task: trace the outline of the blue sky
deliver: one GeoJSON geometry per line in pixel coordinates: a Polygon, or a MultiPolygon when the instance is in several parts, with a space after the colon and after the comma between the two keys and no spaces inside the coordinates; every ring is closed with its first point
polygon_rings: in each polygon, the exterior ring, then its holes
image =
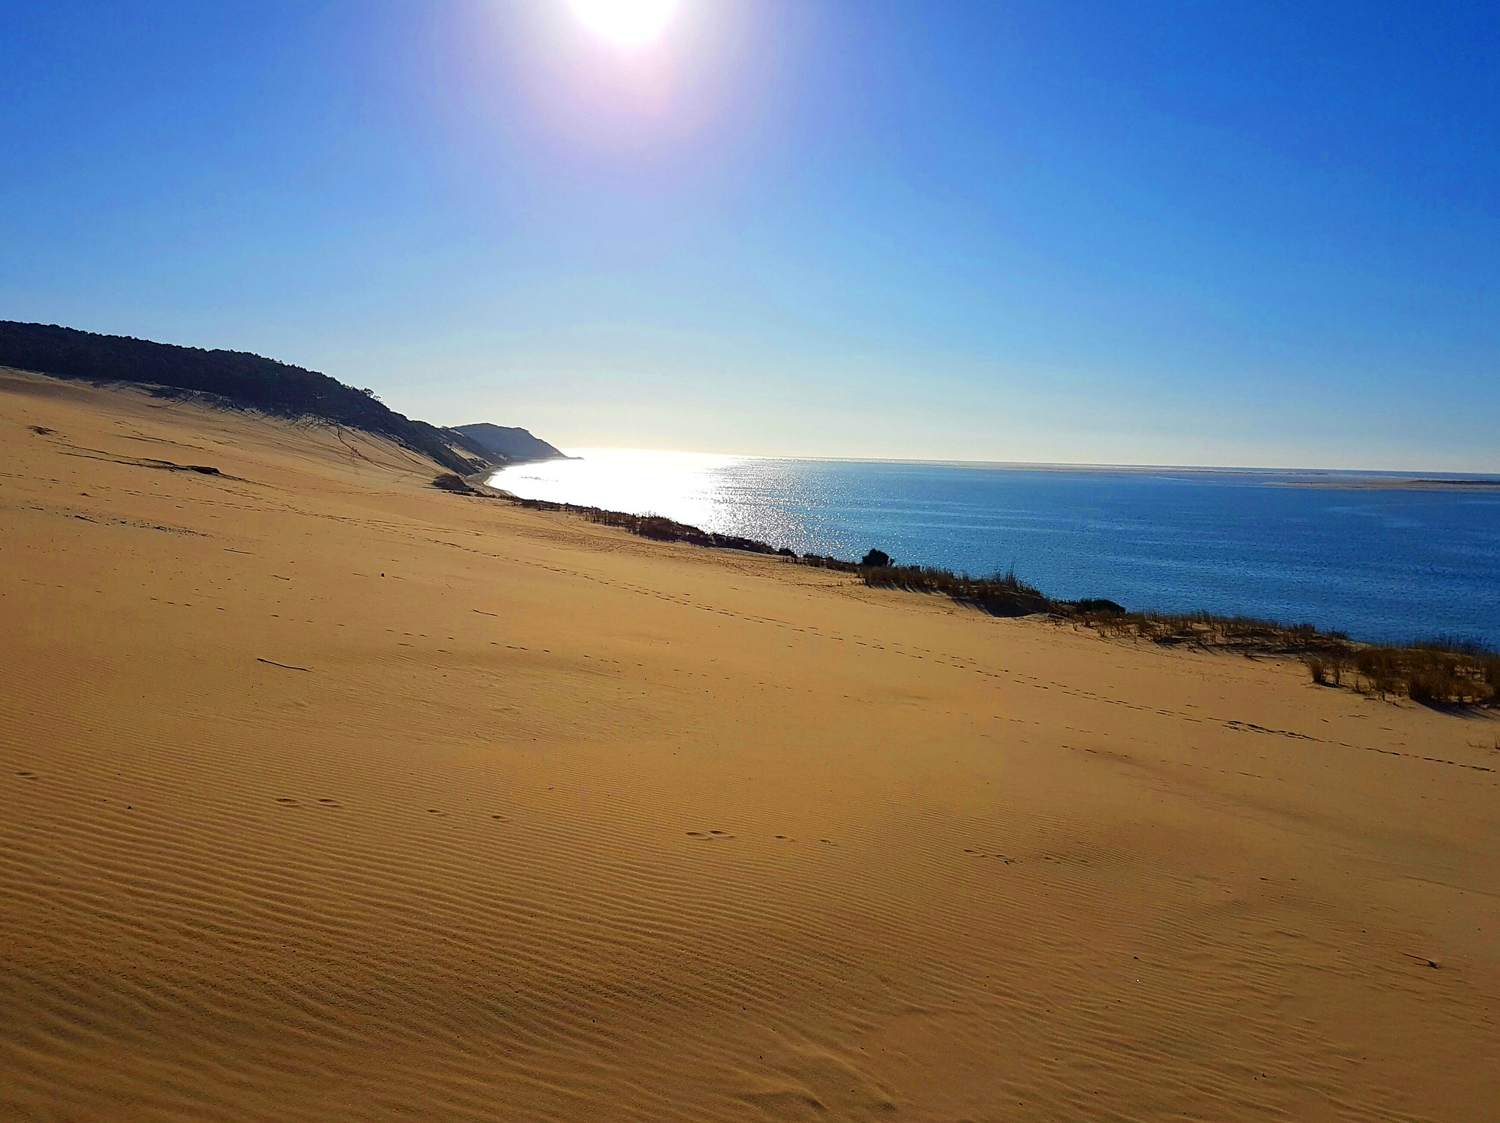
{"type": "Polygon", "coordinates": [[[374,388],[394,408],[439,423],[485,420],[524,425],[559,444],[776,454],[1088,462],[1500,470],[1500,9],[1492,4],[886,2],[882,0],[684,0],[658,42],[626,51],[589,32],[563,0],[468,3],[51,4],[9,11],[1,40],[0,315],[201,346],[252,350],[374,388]]]}

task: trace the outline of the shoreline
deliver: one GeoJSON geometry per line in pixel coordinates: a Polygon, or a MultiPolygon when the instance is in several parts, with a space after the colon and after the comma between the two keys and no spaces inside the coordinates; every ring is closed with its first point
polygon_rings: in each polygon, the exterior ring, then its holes
{"type": "Polygon", "coordinates": [[[658,516],[645,516],[548,500],[524,499],[487,483],[496,473],[474,473],[463,481],[474,495],[503,499],[522,508],[571,514],[653,540],[781,557],[790,563],[857,575],[866,585],[929,594],[938,593],[996,616],[1038,615],[1077,622],[1102,634],[1126,635],[1166,646],[1188,645],[1252,655],[1292,656],[1308,662],[1315,683],[1340,685],[1346,667],[1351,671],[1351,689],[1412,696],[1426,701],[1490,704],[1500,701],[1500,683],[1490,666],[1499,656],[1488,644],[1434,637],[1393,644],[1352,639],[1347,632],[1284,623],[1254,616],[1226,616],[1203,612],[1173,613],[1131,609],[1104,598],[1056,599],[1010,575],[980,578],[932,567],[864,564],[815,554],[803,554],[759,540],[718,534],[658,516]]]}
{"type": "MultiPolygon", "coordinates": [[[[1458,505],[1500,494],[1500,480],[1393,476],[1340,480],[1273,477],[1254,484],[1289,490],[1257,496],[1214,469],[1197,480],[1202,494],[1168,480],[1135,485],[1121,478],[1097,488],[1083,477],[1068,485],[1026,484],[1024,472],[1008,485],[950,482],[948,475],[901,477],[896,494],[928,497],[891,514],[869,514],[886,490],[885,477],[849,467],[850,476],[794,466],[743,479],[735,473],[685,477],[681,486],[656,474],[673,472],[670,460],[647,471],[641,497],[632,496],[630,471],[617,478],[606,460],[604,472],[542,474],[542,482],[516,478],[517,492],[582,510],[594,504],[569,499],[586,495],[619,520],[639,510],[696,515],[735,527],[726,533],[775,549],[826,555],[835,546],[882,549],[944,569],[989,573],[984,564],[1011,548],[1025,556],[1029,576],[1045,589],[1066,588],[1054,601],[1106,598],[1143,611],[1316,623],[1318,629],[1358,636],[1363,644],[1401,646],[1449,636],[1500,649],[1500,621],[1485,594],[1481,558],[1493,541],[1494,511],[1486,506],[1471,520],[1458,505]],[[821,492],[836,485],[845,499],[819,498],[780,518],[771,517],[781,490],[804,482],[821,492]],[[1432,539],[1412,539],[1402,531],[1413,519],[1453,529],[1467,553],[1452,561],[1432,539]],[[1023,520],[1012,534],[964,530],[963,513],[985,525],[1007,514],[1023,520]],[[1117,500],[1132,506],[1120,535],[1108,538],[1109,505],[1117,500]],[[923,518],[933,496],[960,504],[947,517],[923,518]],[[1199,557],[1198,538],[1222,530],[1227,543],[1199,557]],[[1425,572],[1435,566],[1433,582],[1421,588],[1406,583],[1399,574],[1425,572]],[[1264,536],[1282,528],[1290,535],[1283,550],[1264,536]],[[1341,544],[1344,525],[1368,551],[1341,544]],[[1204,517],[1202,509],[1221,501],[1225,515],[1204,517]],[[1345,580],[1335,581],[1323,557],[1342,569],[1345,580]],[[1389,565],[1366,564],[1366,560],[1388,555],[1389,565]],[[1080,504],[1077,520],[1068,521],[1072,502],[1080,504]],[[737,490],[730,497],[717,494],[725,483],[737,490]],[[1322,530],[1319,517],[1336,520],[1322,530]],[[1266,525],[1246,521],[1263,515],[1266,525]]],[[[706,537],[688,516],[678,537],[706,537]]]]}

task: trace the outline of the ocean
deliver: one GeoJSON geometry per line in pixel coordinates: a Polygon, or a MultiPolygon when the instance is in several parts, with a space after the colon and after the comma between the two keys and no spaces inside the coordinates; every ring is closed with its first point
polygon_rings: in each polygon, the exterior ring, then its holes
{"type": "Polygon", "coordinates": [[[520,465],[497,472],[491,483],[519,496],[663,516],[716,532],[746,536],[796,550],[853,559],[878,546],[900,563],[936,566],[978,575],[1010,570],[1055,598],[1105,597],[1136,610],[1244,615],[1343,631],[1360,640],[1396,643],[1447,635],[1500,647],[1500,488],[1419,489],[1392,487],[1398,477],[1385,474],[1177,468],[1113,469],[967,464],[750,458],[595,448],[575,451],[579,459],[520,465]]]}

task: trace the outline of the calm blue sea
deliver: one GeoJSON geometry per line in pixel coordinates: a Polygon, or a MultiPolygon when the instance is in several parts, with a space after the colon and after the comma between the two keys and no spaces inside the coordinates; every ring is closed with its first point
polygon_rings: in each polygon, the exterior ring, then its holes
{"type": "Polygon", "coordinates": [[[1249,615],[1345,631],[1359,639],[1396,642],[1449,634],[1500,647],[1500,491],[1406,490],[1375,486],[1390,479],[1376,474],[1184,469],[1079,469],[921,463],[756,459],[618,450],[579,450],[580,459],[519,466],[501,471],[492,482],[518,495],[665,516],[713,531],[748,536],[797,550],[853,558],[879,546],[896,560],[982,574],[1011,569],[1057,598],[1106,597],[1133,609],[1249,615]]]}

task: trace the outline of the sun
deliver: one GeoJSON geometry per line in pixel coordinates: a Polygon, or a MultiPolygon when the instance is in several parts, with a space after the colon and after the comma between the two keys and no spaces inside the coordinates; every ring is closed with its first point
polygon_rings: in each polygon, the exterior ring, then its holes
{"type": "Polygon", "coordinates": [[[679,5],[680,0],[568,0],[569,6],[577,17],[589,30],[619,46],[628,47],[643,45],[657,38],[665,28],[679,5]]]}

